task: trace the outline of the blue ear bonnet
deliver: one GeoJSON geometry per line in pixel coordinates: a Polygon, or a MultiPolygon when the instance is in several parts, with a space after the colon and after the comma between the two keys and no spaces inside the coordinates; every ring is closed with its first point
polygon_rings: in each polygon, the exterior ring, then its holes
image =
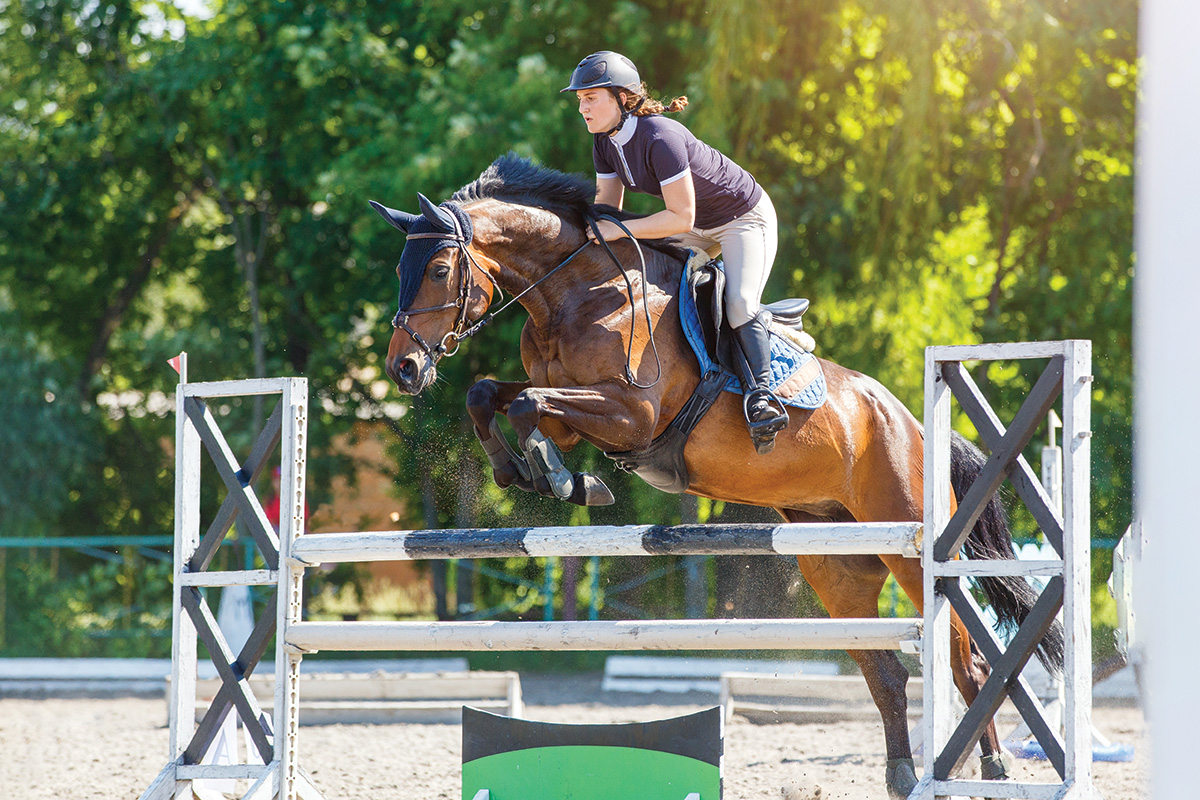
{"type": "Polygon", "coordinates": [[[454,216],[462,233],[458,236],[421,216],[409,230],[409,234],[446,233],[448,238],[414,238],[406,242],[399,264],[400,286],[398,308],[407,311],[419,291],[429,261],[441,250],[458,246],[461,242],[464,246],[471,242],[473,230],[470,218],[457,204],[444,203],[439,208],[447,210],[454,216]]]}
{"type": "Polygon", "coordinates": [[[447,202],[435,207],[422,195],[418,195],[423,215],[414,215],[391,209],[371,201],[372,207],[391,224],[409,236],[401,256],[398,269],[400,284],[398,307],[400,311],[407,311],[417,295],[429,261],[442,249],[469,245],[473,236],[473,225],[470,217],[457,203],[447,202]]]}

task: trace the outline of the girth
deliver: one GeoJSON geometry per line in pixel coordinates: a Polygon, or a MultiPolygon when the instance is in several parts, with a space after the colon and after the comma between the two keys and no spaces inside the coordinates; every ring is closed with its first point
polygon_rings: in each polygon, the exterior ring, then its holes
{"type": "MultiPolygon", "coordinates": [[[[719,367],[703,375],[692,395],[665,430],[644,450],[606,453],[621,469],[636,474],[650,485],[664,492],[678,494],[685,492],[691,483],[684,459],[684,449],[691,432],[707,413],[718,397],[728,377],[719,367]]],[[[725,277],[723,271],[710,264],[704,264],[689,272],[684,283],[685,288],[708,313],[700,315],[703,323],[710,327],[705,332],[705,338],[711,347],[711,354],[714,364],[718,361],[717,354],[722,344],[721,330],[724,310],[723,300],[725,277]],[[711,292],[709,302],[701,305],[700,298],[702,288],[711,292]]]]}
{"type": "Polygon", "coordinates": [[[691,432],[709,411],[719,395],[728,376],[719,370],[713,370],[702,377],[694,392],[665,430],[644,450],[605,453],[622,470],[635,473],[643,480],[655,488],[668,493],[679,494],[689,489],[690,479],[684,460],[684,448],[691,432]]]}

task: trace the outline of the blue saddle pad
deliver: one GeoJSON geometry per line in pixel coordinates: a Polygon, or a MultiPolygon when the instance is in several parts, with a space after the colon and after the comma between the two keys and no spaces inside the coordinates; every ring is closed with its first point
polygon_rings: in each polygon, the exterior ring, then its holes
{"type": "MultiPolygon", "coordinates": [[[[772,361],[771,388],[785,405],[807,409],[819,408],[825,401],[827,396],[826,380],[819,362],[812,353],[806,352],[784,337],[772,332],[770,336],[772,361]]],[[[702,375],[718,369],[729,378],[723,387],[725,391],[742,394],[740,380],[712,360],[705,345],[703,330],[695,300],[687,281],[688,271],[685,266],[680,288],[680,316],[685,336],[697,358],[702,375]]]]}

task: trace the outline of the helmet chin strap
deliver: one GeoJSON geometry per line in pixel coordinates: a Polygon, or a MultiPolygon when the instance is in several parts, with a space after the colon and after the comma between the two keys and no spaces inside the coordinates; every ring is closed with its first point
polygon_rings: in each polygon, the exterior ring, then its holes
{"type": "MultiPolygon", "coordinates": [[[[626,109],[622,108],[621,116],[616,126],[606,132],[607,136],[611,137],[623,127],[629,116],[639,110],[647,99],[643,96],[632,109],[626,109]]],[[[619,93],[616,94],[619,104],[620,102],[619,93]]]]}

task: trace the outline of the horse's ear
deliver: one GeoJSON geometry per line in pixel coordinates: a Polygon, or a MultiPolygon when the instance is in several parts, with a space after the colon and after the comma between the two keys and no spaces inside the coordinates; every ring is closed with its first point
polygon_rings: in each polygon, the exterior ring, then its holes
{"type": "Polygon", "coordinates": [[[438,229],[448,233],[457,233],[457,228],[454,217],[446,210],[435,205],[422,194],[418,193],[418,200],[424,217],[438,229]]]}
{"type": "Polygon", "coordinates": [[[371,200],[369,203],[387,222],[396,228],[407,234],[412,224],[421,218],[417,215],[409,214],[405,212],[389,208],[375,201],[371,200]]]}

